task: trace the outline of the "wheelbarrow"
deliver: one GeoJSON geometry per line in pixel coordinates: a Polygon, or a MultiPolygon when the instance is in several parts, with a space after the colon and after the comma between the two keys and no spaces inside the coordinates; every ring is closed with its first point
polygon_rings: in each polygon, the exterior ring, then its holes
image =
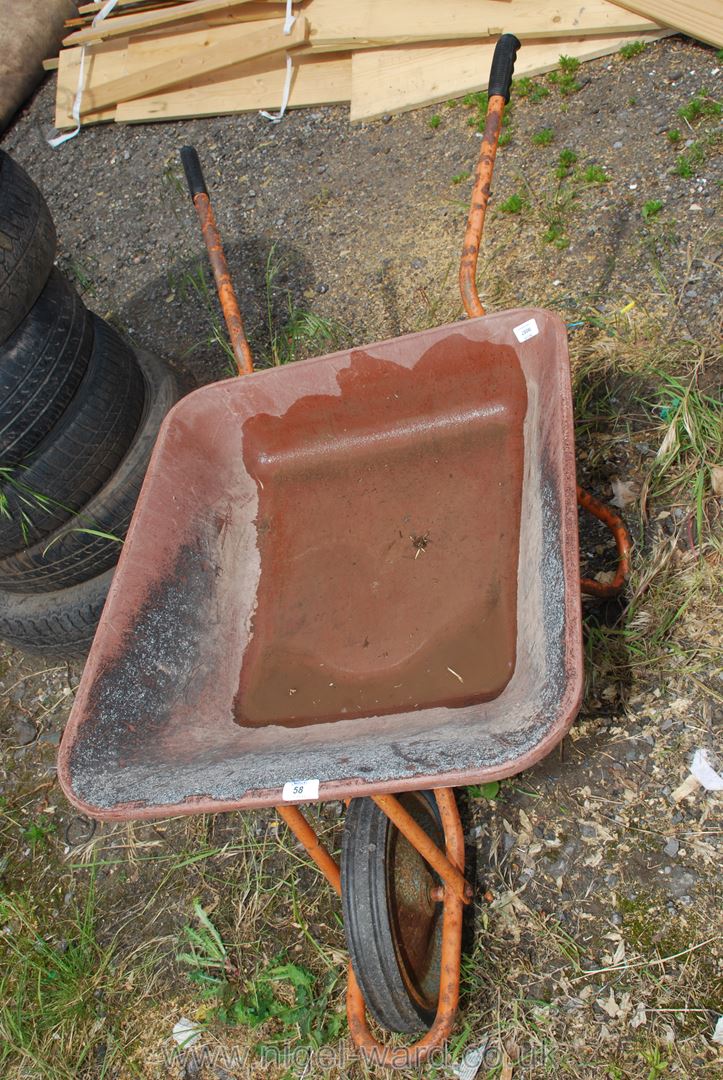
{"type": "MultiPolygon", "coordinates": [[[[571,389],[565,325],[554,313],[524,308],[485,316],[474,278],[498,138],[519,42],[507,34],[497,43],[489,84],[489,104],[462,255],[459,283],[469,320],[205,386],[178,402],[162,427],[60,749],[58,774],[65,794],[83,812],[98,819],[129,820],[274,806],[341,898],[350,959],[347,1004],[350,1033],[362,1056],[388,1066],[417,1067],[452,1030],[458,1000],[463,909],[473,898],[464,874],[463,833],[453,788],[508,777],[534,764],[561,741],[577,713],[582,691],[581,590],[601,597],[618,593],[627,573],[629,540],[621,519],[576,487],[571,389]],[[607,523],[616,537],[620,566],[610,586],[578,578],[577,502],[607,523]],[[342,799],[347,805],[339,863],[325,850],[297,804],[342,799]],[[370,1031],[368,1013],[386,1030],[425,1034],[409,1047],[384,1047],[370,1031]]],[[[189,147],[182,152],[241,374],[254,367],[197,156],[189,147]]]]}

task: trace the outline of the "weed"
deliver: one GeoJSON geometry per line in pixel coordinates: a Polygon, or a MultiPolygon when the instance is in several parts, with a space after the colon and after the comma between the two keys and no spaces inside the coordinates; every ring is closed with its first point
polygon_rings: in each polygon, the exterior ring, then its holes
{"type": "Polygon", "coordinates": [[[28,486],[21,478],[28,466],[19,465],[15,466],[0,466],[0,516],[10,520],[17,518],[25,546],[29,545],[32,522],[27,510],[46,509],[61,509],[69,515],[73,515],[75,511],[57,500],[28,486]],[[13,505],[8,497],[11,492],[13,496],[13,505]]]}
{"type": "Polygon", "coordinates": [[[545,128],[532,136],[532,143],[538,146],[547,146],[551,144],[554,138],[554,131],[550,128],[545,128]]]}
{"type": "Polygon", "coordinates": [[[629,96],[627,100],[628,105],[632,107],[636,105],[637,103],[637,97],[633,96],[629,96]]]}
{"type": "Polygon", "coordinates": [[[549,73],[547,77],[548,81],[553,85],[557,86],[563,96],[568,96],[575,93],[582,88],[575,78],[575,74],[580,66],[580,61],[576,58],[561,55],[559,59],[560,71],[554,71],[549,73]]]}
{"type": "Polygon", "coordinates": [[[485,92],[469,93],[463,97],[462,103],[466,108],[475,109],[475,115],[471,116],[467,121],[468,125],[476,128],[479,132],[483,132],[485,126],[488,103],[488,94],[485,92]]]}
{"type": "Polygon", "coordinates": [[[169,275],[169,283],[172,290],[178,290],[180,298],[184,300],[194,295],[204,309],[210,328],[206,343],[218,345],[225,356],[227,373],[235,376],[238,372],[235,358],[225,329],[218,314],[218,305],[215,292],[210,288],[204,265],[199,261],[190,269],[183,272],[177,280],[169,275]]]}
{"type": "Polygon", "coordinates": [[[574,150],[566,148],[562,150],[559,156],[557,166],[555,171],[558,178],[562,179],[567,176],[578,159],[578,155],[574,150]]]}
{"type": "Polygon", "coordinates": [[[516,95],[522,98],[526,98],[535,103],[539,102],[549,95],[550,91],[548,87],[538,82],[534,82],[530,77],[526,76],[516,80],[513,84],[513,89],[516,95]]]}
{"type": "Polygon", "coordinates": [[[674,174],[683,179],[689,179],[696,175],[698,170],[705,160],[705,151],[701,141],[695,141],[676,159],[675,165],[673,170],[674,174]]]}
{"type": "Polygon", "coordinates": [[[430,117],[428,121],[428,125],[433,129],[437,129],[440,125],[442,121],[441,115],[435,114],[430,117]]]}
{"type": "Polygon", "coordinates": [[[512,138],[512,133],[509,129],[501,131],[498,141],[498,146],[503,148],[507,146],[511,142],[512,138]]]}
{"type": "Polygon", "coordinates": [[[478,798],[490,800],[496,799],[499,793],[501,786],[499,781],[493,781],[479,785],[469,785],[466,790],[472,798],[478,798]]]}
{"type": "Polygon", "coordinates": [[[195,900],[193,907],[199,927],[185,926],[185,943],[190,950],[177,953],[177,960],[191,969],[189,977],[202,988],[203,997],[217,1001],[208,1015],[225,1024],[238,1024],[255,1028],[272,1021],[274,1027],[256,1047],[262,1056],[266,1048],[278,1043],[315,1049],[337,1038],[343,1025],[342,1014],[329,1010],[329,999],[338,977],[334,972],[329,975],[320,992],[315,975],[308,969],[279,956],[242,986],[240,974],[218,930],[201,904],[195,900]]]}
{"type": "Polygon", "coordinates": [[[624,59],[627,60],[631,59],[645,51],[647,46],[645,42],[641,41],[635,41],[626,44],[621,47],[618,54],[624,59]]]}
{"type": "Polygon", "coordinates": [[[581,175],[581,179],[588,184],[600,184],[610,182],[610,177],[602,167],[598,165],[590,165],[584,169],[581,175]]]}
{"type": "Polygon", "coordinates": [[[22,832],[22,836],[30,845],[33,855],[39,850],[45,849],[48,837],[56,832],[56,824],[50,819],[38,817],[25,828],[22,832]]]}
{"type": "Polygon", "coordinates": [[[112,945],[100,946],[95,933],[95,894],[92,880],[84,906],[46,929],[41,922],[42,906],[36,912],[25,895],[0,895],[0,924],[6,929],[0,938],[0,1068],[2,1075],[32,1075],[47,1080],[71,1080],[83,1074],[104,1077],[116,1074],[122,1064],[126,1075],[139,1076],[140,1072],[127,1057],[128,1034],[121,1037],[124,972],[112,945]]]}
{"type": "Polygon", "coordinates": [[[570,240],[565,236],[563,228],[561,224],[551,224],[543,235],[543,242],[550,243],[561,251],[570,246],[570,240]]]}
{"type": "Polygon", "coordinates": [[[701,89],[686,105],[678,108],[678,116],[691,126],[695,123],[706,118],[719,118],[723,112],[723,104],[709,96],[705,90],[701,89]]]}
{"type": "Polygon", "coordinates": [[[666,136],[670,143],[674,145],[680,142],[681,138],[681,132],[677,129],[671,129],[667,131],[666,136]]]}
{"type": "Polygon", "coordinates": [[[667,1059],[663,1058],[659,1048],[655,1047],[642,1051],[639,1055],[649,1068],[646,1080],[655,1080],[665,1072],[669,1063],[667,1059]]]}
{"type": "Polygon", "coordinates": [[[465,170],[452,177],[452,183],[457,185],[462,183],[471,177],[471,171],[465,170]]]}
{"type": "Polygon", "coordinates": [[[643,219],[647,221],[656,216],[662,209],[664,204],[661,200],[655,199],[646,201],[643,205],[641,212],[643,219]]]}
{"type": "Polygon", "coordinates": [[[340,322],[322,317],[306,309],[297,306],[293,301],[290,292],[286,292],[285,319],[281,326],[277,327],[274,311],[275,284],[283,265],[273,246],[267,258],[265,277],[266,312],[269,348],[264,360],[267,365],[279,366],[309,356],[318,355],[344,347],[349,342],[349,331],[340,322]]]}
{"type": "Polygon", "coordinates": [[[526,204],[524,199],[519,193],[515,193],[502,203],[501,203],[499,208],[503,213],[512,214],[518,214],[522,211],[526,204]]]}
{"type": "Polygon", "coordinates": [[[558,62],[561,70],[566,74],[574,74],[580,68],[581,62],[578,58],[576,58],[564,55],[560,55],[558,62]]]}

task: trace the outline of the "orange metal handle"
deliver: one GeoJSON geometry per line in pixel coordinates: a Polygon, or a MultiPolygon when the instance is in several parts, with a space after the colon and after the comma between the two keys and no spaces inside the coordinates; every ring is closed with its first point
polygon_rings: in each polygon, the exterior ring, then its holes
{"type": "Polygon", "coordinates": [[[464,239],[459,275],[459,285],[465,312],[471,317],[484,315],[485,311],[479,296],[476,283],[476,270],[487,205],[490,197],[492,177],[505,106],[509,98],[509,93],[515,58],[520,43],[514,35],[506,34],[497,41],[489,81],[489,99],[485,125],[475,177],[470,208],[464,239]]]}
{"type": "MultiPolygon", "coordinates": [[[[350,964],[347,995],[347,1015],[352,1038],[361,1055],[368,1063],[387,1068],[402,1069],[416,1069],[438,1048],[445,1042],[452,1030],[458,1004],[461,958],[462,926],[464,903],[452,888],[446,888],[444,894],[443,924],[442,929],[440,990],[437,1014],[430,1030],[416,1043],[408,1047],[395,1047],[385,1046],[376,1040],[369,1029],[363,996],[350,964]]],[[[452,789],[435,789],[435,795],[443,827],[447,858],[460,875],[464,870],[464,840],[462,826],[452,789]]]]}
{"type": "Polygon", "coordinates": [[[612,583],[606,584],[587,578],[581,578],[580,586],[583,593],[603,599],[616,597],[623,588],[630,569],[631,538],[623,520],[611,509],[577,486],[577,498],[578,504],[603,522],[612,532],[616,542],[618,553],[618,569],[612,583]]]}
{"type": "Polygon", "coordinates": [[[249,374],[253,372],[253,357],[246,336],[243,321],[223,249],[221,238],[210,201],[197,152],[194,147],[184,146],[180,152],[190,194],[200,222],[202,234],[213,273],[234,356],[239,374],[249,374]]]}

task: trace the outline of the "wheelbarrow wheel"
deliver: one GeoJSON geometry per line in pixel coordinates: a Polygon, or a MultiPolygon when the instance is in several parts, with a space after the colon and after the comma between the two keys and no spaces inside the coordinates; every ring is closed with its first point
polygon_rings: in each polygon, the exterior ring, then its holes
{"type": "MultiPolygon", "coordinates": [[[[435,1017],[439,993],[441,953],[442,903],[432,899],[432,890],[441,883],[437,875],[371,798],[352,799],[346,812],[341,853],[341,879],[345,934],[354,972],[370,1013],[381,1026],[390,1031],[413,1033],[430,1027],[435,1017]]],[[[408,792],[397,796],[402,805],[440,848],[444,846],[444,834],[432,792],[408,792]]]]}

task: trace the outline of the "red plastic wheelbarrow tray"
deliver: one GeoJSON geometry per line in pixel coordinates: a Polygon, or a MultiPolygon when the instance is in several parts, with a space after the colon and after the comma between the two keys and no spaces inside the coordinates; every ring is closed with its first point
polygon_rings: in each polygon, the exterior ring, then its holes
{"type": "Polygon", "coordinates": [[[320,799],[478,782],[515,773],[548,752],[569,726],[580,700],[582,664],[571,397],[564,325],[547,311],[524,309],[473,320],[204,387],[176,404],[163,425],[63,742],[59,771],[68,796],[88,813],[107,818],[133,818],[270,805],[280,802],[284,783],[299,778],[318,778],[320,799]],[[520,343],[515,330],[535,324],[535,333],[520,343]]]}

